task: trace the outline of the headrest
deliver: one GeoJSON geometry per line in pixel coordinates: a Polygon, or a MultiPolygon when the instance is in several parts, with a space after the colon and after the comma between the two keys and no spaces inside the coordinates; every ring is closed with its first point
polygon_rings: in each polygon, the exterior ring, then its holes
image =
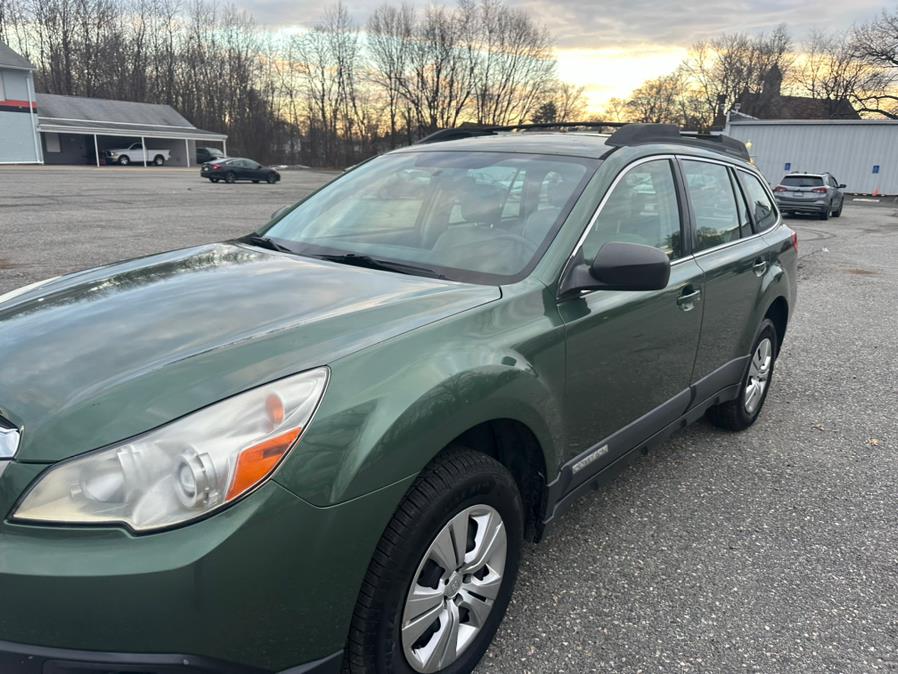
{"type": "Polygon", "coordinates": [[[461,214],[464,220],[471,223],[494,225],[499,223],[500,219],[502,203],[502,195],[499,189],[490,185],[474,183],[467,192],[460,195],[461,214]]]}

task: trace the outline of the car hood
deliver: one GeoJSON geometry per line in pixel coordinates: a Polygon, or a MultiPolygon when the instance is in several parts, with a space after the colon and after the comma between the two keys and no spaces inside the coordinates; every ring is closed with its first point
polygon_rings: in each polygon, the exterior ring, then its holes
{"type": "Polygon", "coordinates": [[[266,382],[330,362],[349,353],[500,297],[499,288],[464,284],[336,264],[233,244],[214,244],[125,262],[67,276],[0,298],[0,413],[21,429],[18,461],[52,462],[131,437],[214,402],[266,382]]]}

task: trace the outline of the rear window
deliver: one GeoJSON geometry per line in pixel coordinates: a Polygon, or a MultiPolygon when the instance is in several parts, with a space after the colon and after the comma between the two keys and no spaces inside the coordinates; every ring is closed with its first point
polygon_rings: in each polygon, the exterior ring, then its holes
{"type": "Polygon", "coordinates": [[[785,186],[798,187],[818,187],[824,184],[823,178],[818,176],[804,176],[790,175],[783,178],[781,184],[785,186]]]}

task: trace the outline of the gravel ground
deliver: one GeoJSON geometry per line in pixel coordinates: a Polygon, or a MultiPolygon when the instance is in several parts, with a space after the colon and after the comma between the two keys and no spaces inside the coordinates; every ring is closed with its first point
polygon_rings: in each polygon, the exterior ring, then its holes
{"type": "Polygon", "coordinates": [[[337,174],[314,171],[284,171],[281,183],[274,185],[245,183],[214,185],[199,177],[199,169],[126,167],[95,167],[0,167],[0,293],[35,280],[124,259],[243,235],[266,222],[274,211],[301,198],[337,174]]]}
{"type": "MultiPolygon", "coordinates": [[[[898,217],[893,207],[847,205],[842,218],[824,222],[806,219],[788,221],[800,234],[800,297],[762,418],[751,430],[733,435],[701,423],[679,434],[598,493],[583,498],[548,530],[543,543],[526,548],[520,579],[509,614],[477,674],[520,672],[898,672],[898,315],[898,217]]],[[[331,175],[307,171],[285,173],[280,185],[210,185],[182,169],[0,169],[0,292],[39,278],[155,251],[232,237],[263,223],[272,211],[308,192],[331,175]]]]}

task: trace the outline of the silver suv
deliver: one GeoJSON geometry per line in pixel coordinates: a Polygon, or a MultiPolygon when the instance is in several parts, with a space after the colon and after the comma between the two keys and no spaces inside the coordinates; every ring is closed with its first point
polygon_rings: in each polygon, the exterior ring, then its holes
{"type": "Polygon", "coordinates": [[[832,174],[826,173],[817,174],[801,173],[793,173],[784,177],[780,183],[773,189],[775,198],[780,209],[783,214],[816,213],[821,219],[826,220],[830,216],[839,217],[842,212],[844,201],[844,184],[839,184],[832,174]]]}

